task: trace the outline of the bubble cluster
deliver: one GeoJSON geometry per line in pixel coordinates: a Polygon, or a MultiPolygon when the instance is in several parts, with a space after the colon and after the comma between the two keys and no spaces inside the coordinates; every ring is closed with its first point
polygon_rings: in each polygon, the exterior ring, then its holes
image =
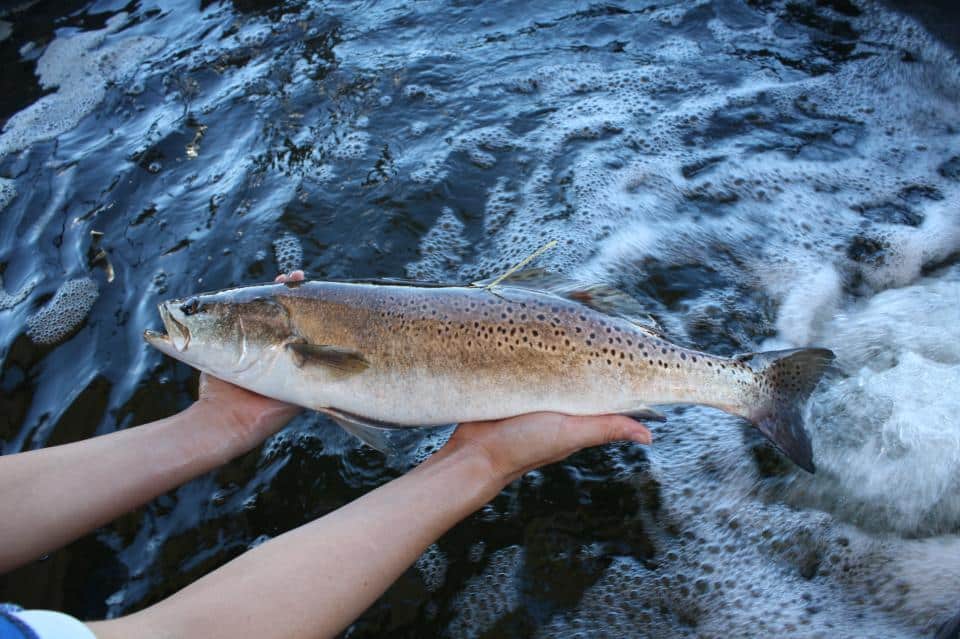
{"type": "Polygon", "coordinates": [[[448,561],[446,556],[439,548],[436,544],[431,544],[421,556],[417,560],[414,565],[423,580],[424,584],[429,592],[435,592],[444,584],[446,577],[448,561]]]}
{"type": "Polygon", "coordinates": [[[517,143],[516,138],[506,128],[499,126],[494,126],[474,130],[459,137],[454,144],[454,149],[464,152],[474,164],[482,168],[489,168],[494,166],[496,159],[491,151],[504,151],[516,148],[517,143]]]}
{"type": "Polygon", "coordinates": [[[0,177],[0,211],[3,211],[10,202],[16,197],[17,193],[14,181],[0,177]]]}
{"type": "Polygon", "coordinates": [[[404,87],[403,92],[404,97],[411,100],[422,100],[428,103],[433,104],[441,102],[444,96],[442,92],[427,85],[410,84],[404,87]]]}
{"type": "Polygon", "coordinates": [[[18,290],[14,293],[10,293],[5,290],[2,276],[0,276],[0,311],[4,311],[9,310],[20,304],[26,299],[36,286],[37,283],[34,279],[26,283],[18,290]]]}
{"type": "Polygon", "coordinates": [[[53,138],[73,128],[103,100],[109,83],[123,84],[137,69],[141,61],[160,49],[165,42],[155,37],[137,36],[120,38],[111,35],[124,26],[129,17],[121,12],[108,19],[105,29],[80,33],[52,41],[37,62],[36,72],[42,87],[55,90],[9,118],[0,137],[0,156],[25,148],[36,142],[53,138]]]}
{"type": "Polygon", "coordinates": [[[469,249],[469,244],[464,236],[465,225],[450,208],[445,207],[434,226],[420,239],[420,249],[421,259],[406,266],[408,276],[415,279],[439,281],[454,281],[460,266],[469,249]]]}
{"type": "MultiPolygon", "coordinates": [[[[819,473],[810,477],[785,464],[737,420],[704,409],[686,410],[656,432],[649,474],[663,487],[652,532],[657,549],[653,559],[618,555],[572,611],[555,614],[540,630],[540,636],[739,636],[746,629],[768,636],[916,636],[956,613],[960,544],[953,535],[960,525],[960,426],[955,389],[960,383],[960,298],[954,261],[960,246],[956,149],[960,88],[955,56],[906,18],[865,2],[848,11],[835,4],[809,19],[778,3],[747,18],[714,5],[709,19],[687,4],[657,10],[648,17],[669,30],[683,24],[687,33],[668,36],[634,66],[552,64],[490,81],[477,91],[500,91],[552,107],[542,118],[518,117],[515,104],[494,127],[487,121],[449,131],[454,147],[482,169],[498,169],[498,149],[478,142],[486,131],[515,131],[508,148],[524,171],[495,177],[486,192],[483,240],[459,268],[463,282],[496,275],[554,238],[559,245],[536,263],[586,281],[606,281],[625,289],[648,306],[673,339],[722,354],[820,344],[837,351],[837,372],[814,393],[806,416],[819,473]],[[844,48],[814,53],[826,23],[855,35],[860,58],[845,57],[844,48]],[[784,51],[784,15],[805,23],[788,48],[806,53],[792,59],[784,51]],[[686,35],[700,21],[713,38],[707,45],[686,35]],[[717,67],[702,63],[704,46],[717,53],[717,67]]],[[[452,241],[459,235],[439,223],[427,234],[452,241]]],[[[444,275],[456,265],[418,265],[444,275]]]]}
{"type": "Polygon", "coordinates": [[[422,430],[424,434],[409,456],[409,462],[408,466],[419,465],[443,447],[455,431],[455,426],[439,427],[422,430]]]}
{"type": "Polygon", "coordinates": [[[799,478],[791,487],[790,496],[796,503],[829,511],[865,527],[913,535],[928,535],[956,530],[960,523],[960,430],[954,421],[960,407],[955,394],[943,391],[960,383],[960,271],[953,269],[948,273],[875,295],[865,304],[838,314],[815,326],[818,339],[834,338],[839,363],[850,375],[821,387],[811,403],[808,426],[819,454],[821,473],[811,478],[799,478]]]}
{"type": "Polygon", "coordinates": [[[344,136],[342,139],[337,140],[332,150],[334,157],[343,160],[357,160],[363,158],[366,153],[370,143],[370,134],[364,131],[352,131],[344,136]]]}
{"type": "Polygon", "coordinates": [[[278,271],[285,274],[303,268],[303,252],[300,240],[294,234],[286,233],[277,238],[273,243],[274,253],[278,271]]]}
{"type": "Polygon", "coordinates": [[[456,595],[454,606],[457,614],[445,630],[448,636],[472,639],[483,635],[502,617],[516,609],[520,602],[520,589],[519,576],[524,560],[524,550],[518,546],[511,546],[492,553],[482,573],[469,579],[462,590],[456,595]]]}
{"type": "Polygon", "coordinates": [[[27,335],[35,342],[41,344],[54,344],[60,342],[80,327],[99,295],[98,285],[91,278],[79,278],[64,282],[49,302],[40,310],[27,319],[27,335]]]}

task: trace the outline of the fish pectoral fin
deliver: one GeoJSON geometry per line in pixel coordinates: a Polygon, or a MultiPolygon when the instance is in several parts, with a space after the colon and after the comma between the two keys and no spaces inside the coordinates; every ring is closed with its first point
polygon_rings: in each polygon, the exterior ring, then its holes
{"type": "Polygon", "coordinates": [[[418,429],[399,427],[395,425],[367,418],[343,411],[331,408],[324,408],[319,411],[326,414],[345,430],[353,435],[369,446],[388,456],[401,454],[411,449],[419,443],[423,436],[418,429]]]}
{"type": "Polygon", "coordinates": [[[666,415],[646,405],[638,405],[638,406],[621,412],[619,413],[635,418],[650,421],[663,422],[667,421],[666,415]]]}
{"type": "Polygon", "coordinates": [[[318,345],[305,342],[290,342],[286,346],[293,356],[294,362],[300,368],[309,365],[321,366],[343,375],[350,375],[360,373],[369,367],[369,363],[360,352],[329,345],[318,345]]]}

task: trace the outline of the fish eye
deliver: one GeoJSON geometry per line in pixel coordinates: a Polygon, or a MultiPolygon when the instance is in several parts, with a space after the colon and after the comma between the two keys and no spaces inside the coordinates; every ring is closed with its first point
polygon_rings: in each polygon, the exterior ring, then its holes
{"type": "Polygon", "coordinates": [[[202,305],[197,297],[192,297],[179,307],[181,312],[186,316],[189,316],[204,310],[204,305],[202,305]]]}

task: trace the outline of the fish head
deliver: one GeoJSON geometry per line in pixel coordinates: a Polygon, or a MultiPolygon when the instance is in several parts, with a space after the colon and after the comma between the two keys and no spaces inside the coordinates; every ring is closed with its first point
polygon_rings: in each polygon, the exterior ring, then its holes
{"type": "Polygon", "coordinates": [[[243,289],[197,295],[162,302],[158,308],[166,334],[147,330],[144,335],[146,341],[162,352],[195,367],[232,382],[249,382],[265,372],[283,353],[290,336],[290,318],[286,308],[270,295],[259,295],[243,289]]]}

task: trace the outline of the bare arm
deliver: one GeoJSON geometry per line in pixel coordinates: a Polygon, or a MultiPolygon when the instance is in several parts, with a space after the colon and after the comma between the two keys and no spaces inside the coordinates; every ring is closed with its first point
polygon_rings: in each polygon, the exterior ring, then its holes
{"type": "Polygon", "coordinates": [[[247,636],[268,639],[309,639],[334,636],[370,606],[433,541],[457,522],[493,498],[508,482],[530,469],[563,458],[581,448],[620,439],[649,443],[649,431],[626,417],[572,417],[543,413],[517,417],[503,422],[463,424],[448,445],[420,467],[328,515],[278,537],[250,551],[164,601],[129,617],[89,625],[99,639],[169,637],[217,639],[247,636]]]}
{"type": "Polygon", "coordinates": [[[299,409],[243,390],[212,378],[201,378],[201,398],[188,409],[169,418],[130,429],[61,446],[0,457],[0,574],[57,548],[161,494],[245,452],[284,425],[299,409]]]}

